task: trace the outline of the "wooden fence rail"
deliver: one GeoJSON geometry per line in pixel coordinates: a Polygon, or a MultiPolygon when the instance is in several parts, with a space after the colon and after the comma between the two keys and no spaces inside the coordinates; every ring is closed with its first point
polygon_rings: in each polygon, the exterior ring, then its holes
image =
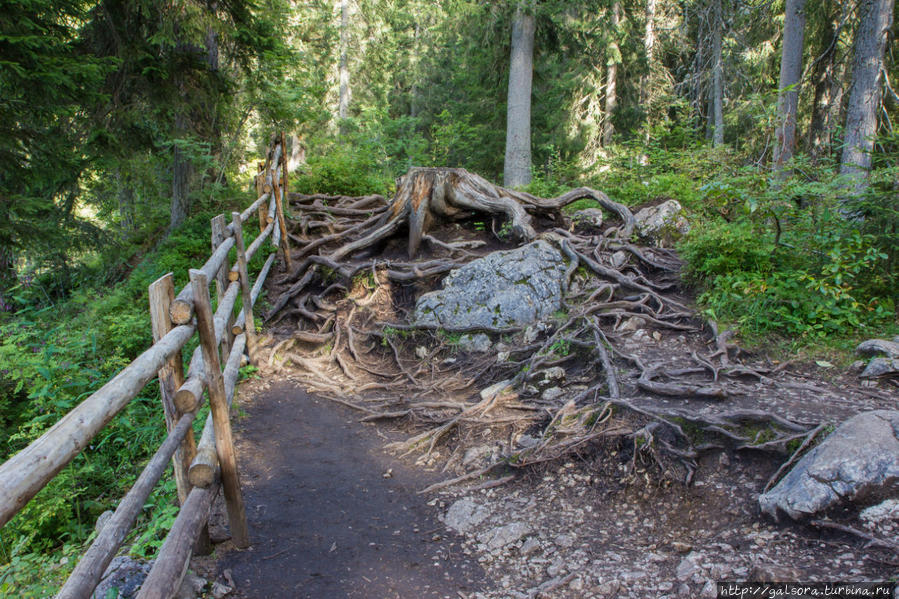
{"type": "Polygon", "coordinates": [[[154,344],[98,390],[73,409],[36,440],[0,466],[0,528],[20,510],[101,431],[154,377],[159,379],[164,418],[168,435],[83,556],[58,594],[59,599],[89,598],[131,529],[150,494],[172,460],[181,509],[139,594],[142,599],[175,597],[185,573],[193,547],[205,525],[210,506],[220,484],[224,489],[232,539],[239,548],[250,544],[230,427],[229,413],[245,349],[255,364],[255,328],[252,310],[276,257],[271,253],[252,283],[246,266],[268,238],[286,263],[291,259],[283,213],[287,176],[283,133],[272,142],[265,165],[256,176],[256,200],[241,213],[233,212],[228,225],[223,214],[212,221],[212,254],[201,268],[190,270],[190,282],[176,296],[171,272],[152,284],[149,292],[154,344]],[[206,390],[210,397],[210,410],[199,446],[195,444],[192,426],[206,390]],[[259,218],[260,234],[245,248],[242,227],[255,213],[259,218]],[[201,343],[193,353],[185,375],[181,351],[197,331],[201,343]],[[216,281],[217,310],[212,313],[209,282],[216,281]],[[233,317],[238,295],[242,296],[239,316],[233,317]],[[238,258],[229,266],[229,254],[233,248],[238,258]],[[220,345],[226,362],[222,371],[219,358],[220,345]]]}

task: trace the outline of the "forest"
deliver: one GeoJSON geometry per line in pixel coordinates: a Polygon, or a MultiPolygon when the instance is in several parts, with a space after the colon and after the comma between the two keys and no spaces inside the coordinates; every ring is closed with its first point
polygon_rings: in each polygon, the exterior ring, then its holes
{"type": "MultiPolygon", "coordinates": [[[[899,334],[899,142],[894,0],[594,0],[589,2],[441,0],[0,0],[0,460],[24,448],[151,343],[146,294],[148,284],[170,270],[183,286],[188,268],[208,255],[208,222],[213,215],[247,206],[257,165],[276,130],[288,132],[292,192],[392,196],[398,178],[414,166],[461,167],[494,183],[547,198],[586,185],[631,208],[671,199],[679,201],[692,227],[677,247],[698,311],[736,331],[743,345],[845,368],[859,340],[899,334]]],[[[67,468],[0,532],[0,594],[41,597],[54,593],[93,533],[93,522],[128,488],[164,433],[156,396],[146,390],[67,468]]],[[[133,556],[150,556],[158,548],[177,511],[172,480],[153,494],[130,545],[133,556]]]]}

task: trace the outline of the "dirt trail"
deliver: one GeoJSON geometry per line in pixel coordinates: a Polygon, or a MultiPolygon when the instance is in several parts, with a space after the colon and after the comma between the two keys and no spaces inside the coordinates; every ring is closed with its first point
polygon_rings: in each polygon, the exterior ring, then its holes
{"type": "Polygon", "coordinates": [[[218,562],[219,574],[230,568],[240,598],[308,597],[317,599],[358,598],[362,599],[454,597],[478,588],[483,573],[476,561],[461,554],[458,543],[435,518],[436,512],[417,491],[435,480],[434,476],[410,467],[381,451],[383,441],[373,427],[358,423],[358,414],[331,402],[316,399],[291,382],[283,379],[254,384],[256,393],[242,393],[242,407],[248,414],[236,426],[238,455],[252,541],[252,550],[227,552],[218,562]]]}

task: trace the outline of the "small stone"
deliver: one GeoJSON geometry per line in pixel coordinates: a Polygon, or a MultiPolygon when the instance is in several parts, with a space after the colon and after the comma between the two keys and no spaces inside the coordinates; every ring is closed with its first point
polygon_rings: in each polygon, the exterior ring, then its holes
{"type": "Polygon", "coordinates": [[[629,318],[623,322],[617,329],[618,332],[634,331],[646,325],[646,320],[641,317],[635,316],[629,318]]]}
{"type": "Polygon", "coordinates": [[[717,590],[717,586],[715,582],[711,580],[707,580],[704,585],[700,593],[700,599],[716,599],[718,595],[717,590]]]}
{"type": "Polygon", "coordinates": [[[529,435],[525,434],[520,434],[517,439],[516,443],[519,447],[526,448],[530,448],[536,446],[540,441],[539,439],[529,435]]]}
{"type": "Polygon", "coordinates": [[[525,540],[522,545],[519,551],[521,555],[526,556],[531,554],[539,550],[542,547],[537,539],[532,537],[525,540]]]}
{"type": "Polygon", "coordinates": [[[487,546],[488,550],[493,551],[497,550],[517,541],[527,535],[531,533],[530,527],[526,524],[522,522],[515,522],[495,528],[480,535],[478,539],[487,546]]]}
{"type": "Polygon", "coordinates": [[[688,553],[692,550],[693,546],[687,543],[676,541],[672,543],[672,548],[678,553],[684,554],[688,553]]]}
{"type": "Polygon", "coordinates": [[[600,208],[587,208],[574,212],[571,217],[572,224],[580,228],[591,228],[598,229],[602,227],[604,214],[600,208]]]}
{"type": "Polygon", "coordinates": [[[849,366],[849,371],[855,373],[859,373],[863,371],[866,365],[866,362],[862,360],[856,360],[849,366]]]}
{"type": "Polygon", "coordinates": [[[95,526],[95,532],[100,533],[106,524],[113,515],[113,511],[107,510],[100,514],[100,515],[97,519],[95,526]]]}
{"type": "Polygon", "coordinates": [[[443,519],[446,526],[462,534],[469,532],[488,517],[489,511],[483,506],[469,498],[462,498],[451,505],[443,519]]]}
{"type": "Polygon", "coordinates": [[[488,400],[500,394],[510,387],[511,380],[503,380],[492,385],[480,391],[480,396],[482,400],[488,400]]]}
{"type": "Polygon", "coordinates": [[[212,588],[212,596],[216,599],[221,599],[229,594],[233,591],[233,588],[227,585],[218,582],[214,582],[212,588]]]}
{"type": "Polygon", "coordinates": [[[609,598],[617,594],[621,586],[619,580],[609,580],[601,583],[595,587],[595,591],[600,597],[609,598]]]}
{"type": "Polygon", "coordinates": [[[463,335],[459,338],[458,345],[461,350],[474,353],[485,353],[489,351],[492,345],[489,337],[485,333],[480,333],[475,335],[463,335]]]}
{"type": "Polygon", "coordinates": [[[429,353],[427,348],[423,346],[418,346],[415,350],[415,355],[420,359],[424,359],[428,356],[428,352],[429,353]]]}
{"type": "Polygon", "coordinates": [[[510,356],[510,352],[508,351],[499,351],[497,354],[497,361],[500,362],[505,362],[509,360],[510,356]]]}
{"type": "Polygon", "coordinates": [[[553,401],[563,396],[566,393],[559,387],[550,387],[542,392],[541,399],[545,401],[553,401]]]}
{"type": "Polygon", "coordinates": [[[556,545],[560,547],[567,548],[573,546],[576,541],[576,536],[573,534],[561,534],[556,537],[554,541],[556,545]]]}
{"type": "Polygon", "coordinates": [[[626,263],[627,259],[627,254],[623,251],[620,250],[613,253],[610,259],[612,266],[617,269],[622,267],[626,263]]]}
{"type": "Polygon", "coordinates": [[[699,562],[703,556],[694,551],[688,554],[679,564],[676,569],[676,578],[680,581],[687,581],[693,578],[694,575],[700,573],[699,562]]]}
{"type": "Polygon", "coordinates": [[[797,569],[782,566],[775,564],[755,564],[749,572],[747,578],[747,582],[776,582],[804,580],[802,574],[797,569]]]}
{"type": "Polygon", "coordinates": [[[528,326],[525,330],[523,334],[523,340],[525,344],[529,344],[535,342],[538,335],[538,331],[534,327],[528,326]]]}
{"type": "Polygon", "coordinates": [[[542,371],[543,377],[542,379],[544,383],[565,381],[567,375],[566,371],[560,367],[552,367],[546,369],[542,371]]]}
{"type": "Polygon", "coordinates": [[[190,572],[188,572],[182,581],[181,585],[175,599],[195,599],[202,594],[206,586],[207,582],[204,578],[197,576],[190,572]]]}

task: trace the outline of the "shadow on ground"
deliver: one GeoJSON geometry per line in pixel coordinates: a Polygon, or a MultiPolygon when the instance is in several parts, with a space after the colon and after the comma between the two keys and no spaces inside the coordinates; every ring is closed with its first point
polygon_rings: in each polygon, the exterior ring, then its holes
{"type": "Polygon", "coordinates": [[[243,406],[249,415],[237,424],[238,456],[252,542],[251,550],[227,552],[218,562],[219,574],[230,568],[241,598],[305,597],[318,599],[341,598],[401,598],[460,597],[480,588],[484,573],[475,560],[462,554],[457,539],[448,537],[445,527],[436,519],[436,510],[426,504],[427,498],[415,492],[435,480],[435,476],[408,466],[382,451],[384,441],[373,426],[358,423],[358,412],[309,395],[293,382],[276,380],[243,406]]]}

